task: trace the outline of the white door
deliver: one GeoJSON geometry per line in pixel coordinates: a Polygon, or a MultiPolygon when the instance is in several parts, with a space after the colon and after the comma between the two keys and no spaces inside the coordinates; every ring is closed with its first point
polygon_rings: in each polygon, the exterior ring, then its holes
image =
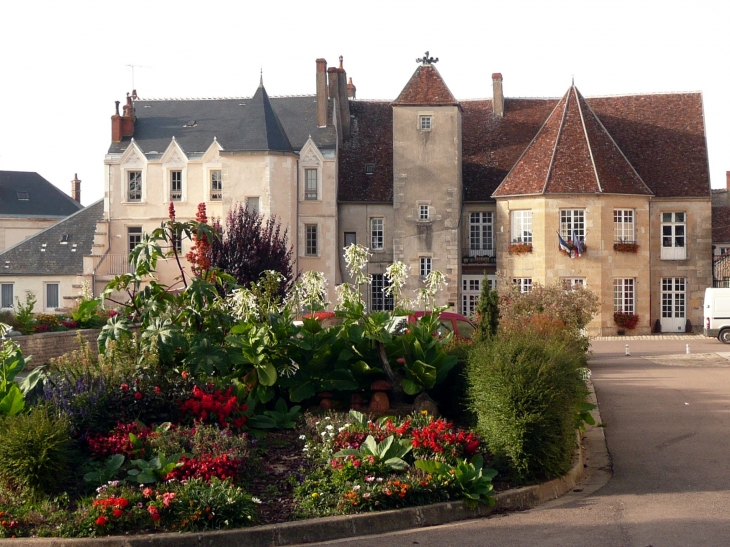
{"type": "MultiPolygon", "coordinates": [[[[473,317],[477,305],[480,297],[484,275],[462,275],[461,314],[467,317],[473,317]]],[[[496,276],[488,274],[487,278],[491,289],[496,288],[496,276]]]]}
{"type": "Polygon", "coordinates": [[[685,302],[685,278],[662,278],[661,298],[662,303],[661,326],[662,333],[679,332],[685,332],[686,321],[685,302]]]}

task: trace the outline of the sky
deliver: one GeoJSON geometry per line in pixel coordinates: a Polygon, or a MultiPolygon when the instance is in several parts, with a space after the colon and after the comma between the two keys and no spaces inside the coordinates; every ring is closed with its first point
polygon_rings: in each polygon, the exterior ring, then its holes
{"type": "Polygon", "coordinates": [[[357,98],[392,100],[401,92],[426,50],[440,61],[436,66],[457,99],[490,98],[492,72],[502,72],[506,97],[560,97],[569,89],[571,78],[584,96],[701,90],[703,94],[712,188],[726,187],[725,171],[730,170],[730,80],[728,58],[730,2],[719,0],[598,0],[492,0],[327,2],[219,0],[215,2],[146,0],[142,2],[112,2],[105,0],[0,0],[0,159],[0,170],[36,171],[68,194],[75,172],[82,181],[82,204],[88,205],[104,196],[104,156],[110,143],[114,100],[123,101],[134,85],[142,98],[250,97],[255,91],[262,73],[269,96],[315,93],[315,59],[324,57],[332,67],[342,54],[345,68],[357,88],[357,98]]]}

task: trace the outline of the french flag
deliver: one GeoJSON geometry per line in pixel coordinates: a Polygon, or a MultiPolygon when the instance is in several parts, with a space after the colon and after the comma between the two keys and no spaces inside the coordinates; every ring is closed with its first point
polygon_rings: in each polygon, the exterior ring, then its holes
{"type": "Polygon", "coordinates": [[[572,257],[572,251],[570,247],[566,241],[561,237],[559,233],[558,232],[559,244],[559,248],[568,254],[572,257]]]}
{"type": "Polygon", "coordinates": [[[582,243],[578,236],[577,231],[573,230],[573,244],[576,250],[578,258],[579,257],[580,257],[582,253],[582,243]]]}

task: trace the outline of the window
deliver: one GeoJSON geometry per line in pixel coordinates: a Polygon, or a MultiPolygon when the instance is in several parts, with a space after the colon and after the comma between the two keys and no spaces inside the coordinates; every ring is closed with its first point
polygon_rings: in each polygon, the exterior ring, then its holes
{"type": "Polygon", "coordinates": [[[532,210],[519,210],[511,212],[511,225],[512,243],[532,243],[532,210]]]}
{"type": "Polygon", "coordinates": [[[474,212],[470,214],[470,225],[469,256],[494,256],[493,233],[493,212],[474,212]]]}
{"type": "Polygon", "coordinates": [[[317,200],[318,198],[317,169],[305,169],[305,200],[317,200]]]}
{"type": "Polygon", "coordinates": [[[420,205],[419,208],[419,221],[426,221],[430,220],[430,209],[429,205],[420,205]]]}
{"type": "Polygon", "coordinates": [[[29,199],[29,192],[25,191],[18,191],[16,192],[18,200],[24,201],[28,201],[29,199]]]}
{"type": "Polygon", "coordinates": [[[141,243],[142,235],[142,227],[128,227],[127,231],[128,233],[128,252],[131,253],[138,244],[141,243]]]}
{"type": "Polygon", "coordinates": [[[386,294],[385,289],[390,285],[386,277],[382,274],[373,274],[371,282],[371,311],[392,311],[394,308],[394,303],[392,294],[386,294]]]}
{"type": "Polygon", "coordinates": [[[586,282],[585,278],[561,278],[562,287],[566,290],[573,290],[576,286],[580,286],[584,287],[586,286],[586,282]]]}
{"type": "Polygon", "coordinates": [[[682,260],[686,259],[686,220],[685,213],[681,212],[671,212],[667,213],[662,213],[662,240],[661,259],[666,260],[682,260]]]}
{"type": "Polygon", "coordinates": [[[614,242],[635,242],[634,221],[634,210],[614,210],[614,242]]]}
{"type": "Polygon", "coordinates": [[[374,174],[374,170],[375,168],[374,164],[370,163],[371,164],[366,164],[365,169],[367,174],[369,175],[374,174]]]}
{"type": "MultiPolygon", "coordinates": [[[[481,275],[462,275],[461,306],[461,314],[470,317],[474,315],[481,293],[485,276],[481,275]]],[[[490,275],[486,278],[490,289],[495,289],[497,280],[495,275],[490,275]]]]}
{"type": "Polygon", "coordinates": [[[635,283],[633,278],[627,278],[625,279],[614,279],[614,312],[634,313],[635,297],[635,283]]]}
{"type": "Polygon", "coordinates": [[[210,173],[210,184],[211,200],[222,200],[222,170],[211,170],[210,173]]]}
{"type": "Polygon", "coordinates": [[[46,283],[46,309],[54,309],[59,307],[59,287],[58,283],[46,283]]]}
{"type": "Polygon", "coordinates": [[[128,188],[127,201],[132,202],[137,202],[141,201],[142,197],[142,171],[128,171],[128,188]]]}
{"type": "Polygon", "coordinates": [[[3,308],[14,308],[13,295],[13,288],[15,286],[11,283],[4,283],[0,285],[0,306],[3,308]]]}
{"type": "Polygon", "coordinates": [[[305,236],[306,240],[305,245],[305,254],[308,256],[317,256],[318,250],[317,229],[317,225],[305,225],[305,236]]]}
{"type": "Polygon", "coordinates": [[[432,269],[432,257],[421,257],[419,262],[419,274],[421,278],[425,278],[431,273],[432,269]]]}
{"type": "Polygon", "coordinates": [[[419,126],[420,130],[431,130],[432,128],[432,117],[430,116],[420,116],[419,126]]]}
{"type": "Polygon", "coordinates": [[[569,242],[571,242],[576,239],[581,240],[585,240],[585,211],[582,209],[570,209],[566,210],[560,210],[560,236],[569,242]]]}
{"type": "Polygon", "coordinates": [[[528,293],[531,291],[532,283],[532,278],[513,278],[513,282],[520,287],[520,293],[528,293]]]}
{"type": "Polygon", "coordinates": [[[372,218],[370,222],[371,226],[371,250],[384,250],[384,218],[372,218]]]}
{"type": "Polygon", "coordinates": [[[175,171],[170,171],[170,201],[182,201],[182,171],[177,170],[175,171]]]}
{"type": "Polygon", "coordinates": [[[246,209],[251,211],[254,212],[259,212],[260,210],[260,198],[258,197],[249,197],[247,198],[246,199],[246,209]]]}
{"type": "Polygon", "coordinates": [[[344,247],[346,248],[350,246],[351,245],[355,245],[356,243],[356,232],[345,232],[344,235],[344,247]]]}

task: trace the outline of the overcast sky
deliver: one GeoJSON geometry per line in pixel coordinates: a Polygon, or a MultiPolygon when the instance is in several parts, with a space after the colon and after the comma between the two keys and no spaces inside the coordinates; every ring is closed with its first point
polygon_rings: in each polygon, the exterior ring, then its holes
{"type": "Polygon", "coordinates": [[[345,69],[356,85],[358,99],[394,99],[411,76],[425,50],[440,60],[437,67],[457,99],[491,98],[491,73],[502,72],[506,97],[557,97],[565,93],[573,78],[584,96],[679,91],[703,91],[712,188],[725,187],[725,172],[730,169],[730,87],[728,69],[730,9],[727,1],[581,0],[432,1],[372,0],[358,2],[230,1],[145,0],[141,2],[0,0],[0,170],[36,171],[69,194],[74,172],[82,179],[82,202],[87,205],[103,196],[103,160],[110,141],[110,117],[114,112],[114,103],[132,89],[133,72],[128,65],[135,65],[134,83],[141,98],[252,96],[258,84],[261,69],[270,96],[315,93],[315,58],[325,57],[331,67],[343,54],[345,69]]]}

